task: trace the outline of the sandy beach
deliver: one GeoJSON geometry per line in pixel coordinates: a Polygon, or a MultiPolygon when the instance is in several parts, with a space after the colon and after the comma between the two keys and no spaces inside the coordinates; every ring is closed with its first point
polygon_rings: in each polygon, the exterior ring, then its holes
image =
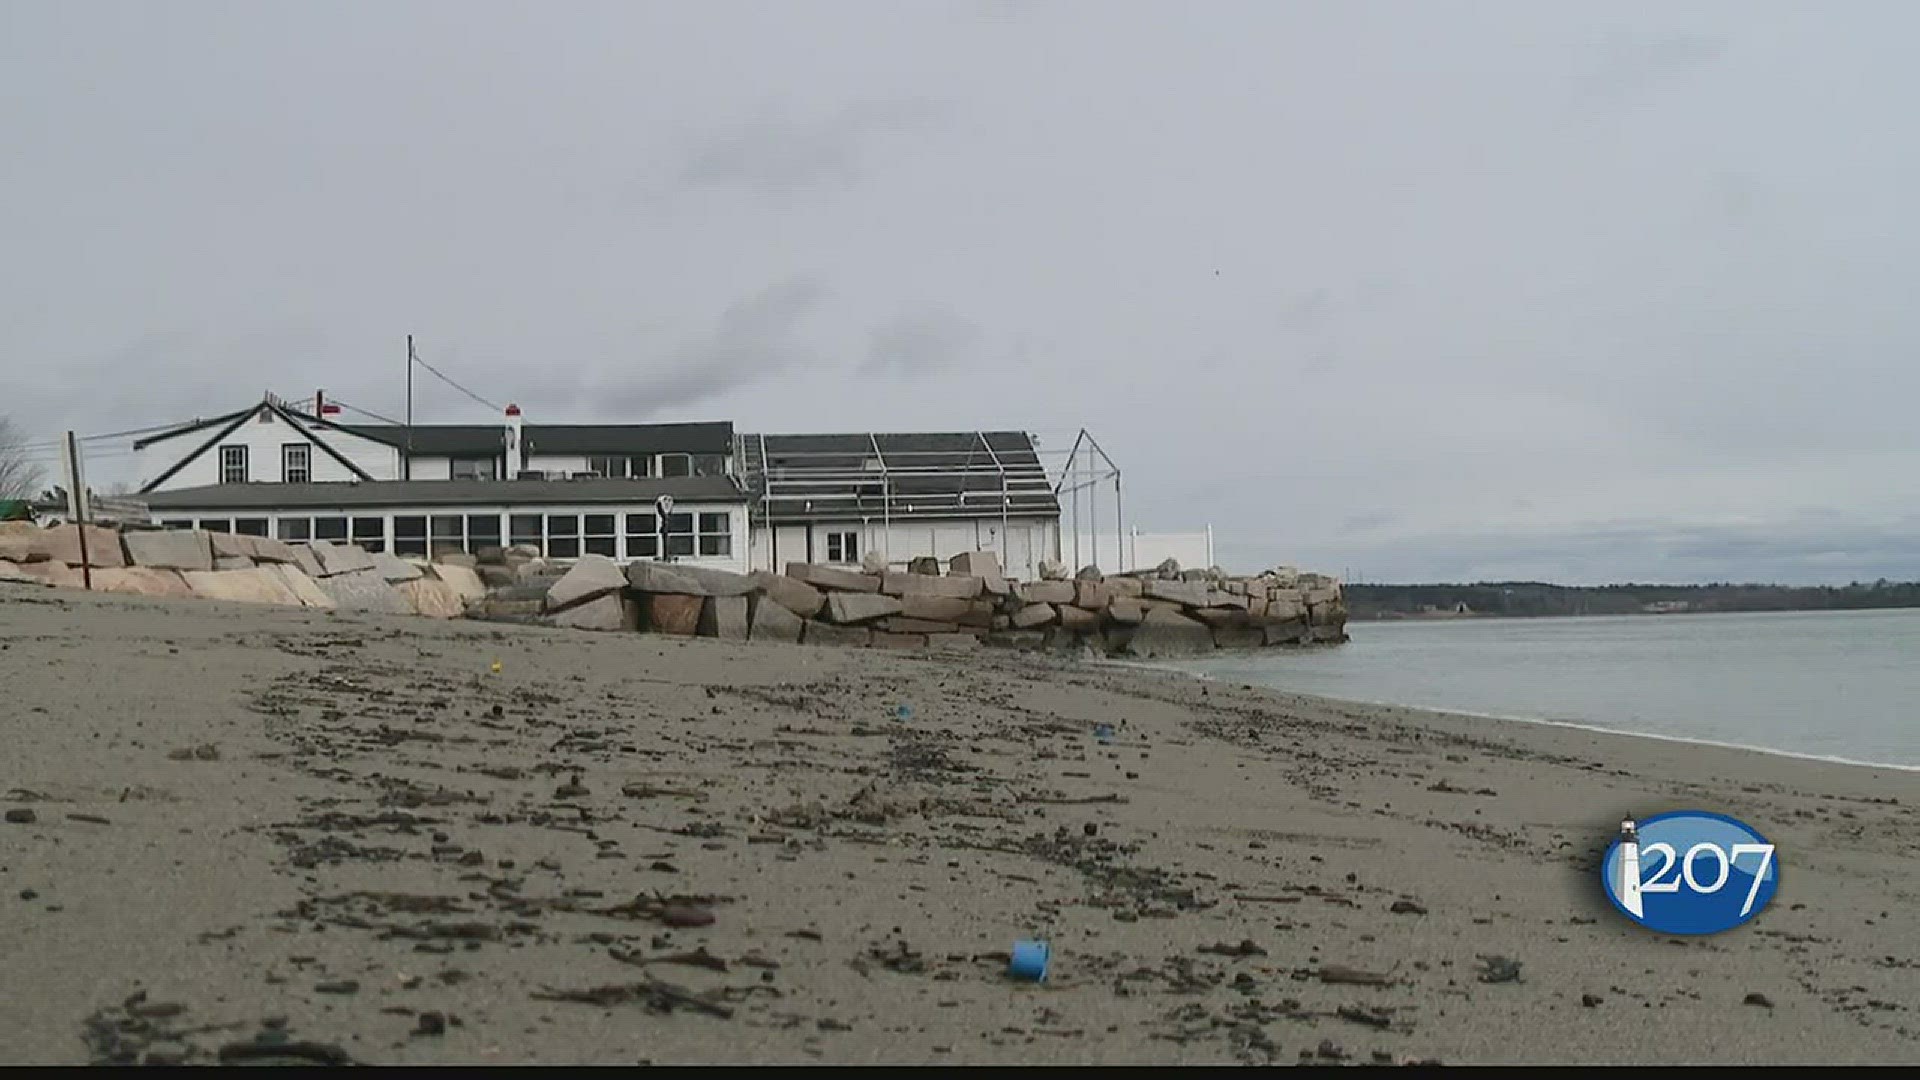
{"type": "Polygon", "coordinates": [[[986,651],[939,655],[762,645],[94,595],[0,582],[0,810],[0,1059],[14,1064],[126,1061],[1058,1063],[1477,1062],[1920,1063],[1920,775],[1568,729],[1329,702],[1148,671],[986,651]],[[1685,807],[1736,814],[1778,844],[1783,877],[1774,904],[1746,927],[1705,939],[1666,938],[1629,924],[1603,900],[1595,867],[1620,818],[1685,807]],[[1022,937],[1051,942],[1052,973],[1038,986],[1007,977],[1006,951],[1022,937]],[[1489,957],[1519,962],[1518,977],[1488,981],[1489,957]],[[1117,725],[1111,746],[1092,738],[1095,722],[1117,725]]]}

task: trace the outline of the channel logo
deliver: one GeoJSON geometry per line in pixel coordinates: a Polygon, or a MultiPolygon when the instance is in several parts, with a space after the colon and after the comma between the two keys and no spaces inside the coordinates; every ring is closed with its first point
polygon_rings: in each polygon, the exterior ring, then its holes
{"type": "Polygon", "coordinates": [[[1725,815],[1699,811],[1682,811],[1657,815],[1642,822],[1622,821],[1620,835],[1609,848],[1601,866],[1603,886],[1612,905],[1638,924],[1654,931],[1678,935],[1705,935],[1732,929],[1750,920],[1765,908],[1777,890],[1779,876],[1774,846],[1747,824],[1725,815]]]}

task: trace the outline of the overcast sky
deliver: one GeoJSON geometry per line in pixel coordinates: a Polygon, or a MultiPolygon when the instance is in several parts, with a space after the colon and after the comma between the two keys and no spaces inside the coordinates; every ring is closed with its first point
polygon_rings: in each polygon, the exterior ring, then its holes
{"type": "MultiPolygon", "coordinates": [[[[0,410],[36,438],[146,426],[320,389],[389,416],[403,409],[405,334],[427,360],[492,401],[518,401],[531,421],[732,420],[744,431],[1026,428],[1060,451],[1084,425],[1124,469],[1127,515],[1146,532],[1215,528],[1221,563],[1241,570],[1285,562],[1373,579],[1784,580],[1920,577],[1920,306],[1916,298],[1920,4],[1898,3],[1192,2],[650,2],[0,3],[0,410]]],[[[486,423],[491,412],[442,385],[420,385],[419,418],[486,423]]],[[[129,459],[97,457],[96,480],[129,459]]]]}

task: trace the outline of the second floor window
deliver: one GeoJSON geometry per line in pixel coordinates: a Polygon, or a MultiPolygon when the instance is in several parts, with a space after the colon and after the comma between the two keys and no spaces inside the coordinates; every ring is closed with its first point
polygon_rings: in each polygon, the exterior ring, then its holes
{"type": "Polygon", "coordinates": [[[662,477],[680,477],[692,475],[692,460],[689,454],[663,454],[660,459],[662,477]]]}
{"type": "Polygon", "coordinates": [[[243,445],[222,447],[220,451],[220,483],[246,483],[248,479],[248,448],[243,445]]]}
{"type": "Polygon", "coordinates": [[[462,459],[456,458],[451,461],[450,472],[451,478],[457,480],[492,480],[497,478],[496,460],[492,458],[480,458],[462,459]]]}
{"type": "Polygon", "coordinates": [[[626,462],[624,457],[618,456],[588,456],[587,461],[587,470],[601,477],[610,478],[622,478],[626,476],[625,468],[626,462]]]}
{"type": "Polygon", "coordinates": [[[283,483],[307,483],[311,480],[310,457],[311,447],[306,443],[283,445],[283,483]]]}

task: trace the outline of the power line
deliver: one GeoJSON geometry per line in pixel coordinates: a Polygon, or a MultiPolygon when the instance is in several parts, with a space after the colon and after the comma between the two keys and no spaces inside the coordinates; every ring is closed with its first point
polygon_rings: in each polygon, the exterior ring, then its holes
{"type": "Polygon", "coordinates": [[[502,407],[482,397],[453,380],[419,357],[417,352],[411,352],[410,357],[411,362],[419,365],[441,380],[477,402],[491,409],[497,413],[503,411],[502,407]]]}
{"type": "MultiPolygon", "coordinates": [[[[118,431],[78,436],[78,441],[85,443],[153,434],[186,428],[202,422],[197,417],[194,421],[174,422],[118,431]]],[[[0,444],[0,448],[22,451],[38,449],[58,451],[64,446],[64,436],[13,444],[0,444]]],[[[290,402],[300,399],[291,396],[271,395],[278,400],[290,402]]]]}
{"type": "Polygon", "coordinates": [[[183,426],[178,422],[141,428],[93,435],[81,436],[80,441],[84,442],[105,440],[109,439],[143,435],[165,431],[183,426]]]}
{"type": "Polygon", "coordinates": [[[404,426],[402,422],[372,411],[351,404],[337,398],[330,398],[329,402],[340,407],[345,410],[359,414],[397,426],[404,426]]]}

